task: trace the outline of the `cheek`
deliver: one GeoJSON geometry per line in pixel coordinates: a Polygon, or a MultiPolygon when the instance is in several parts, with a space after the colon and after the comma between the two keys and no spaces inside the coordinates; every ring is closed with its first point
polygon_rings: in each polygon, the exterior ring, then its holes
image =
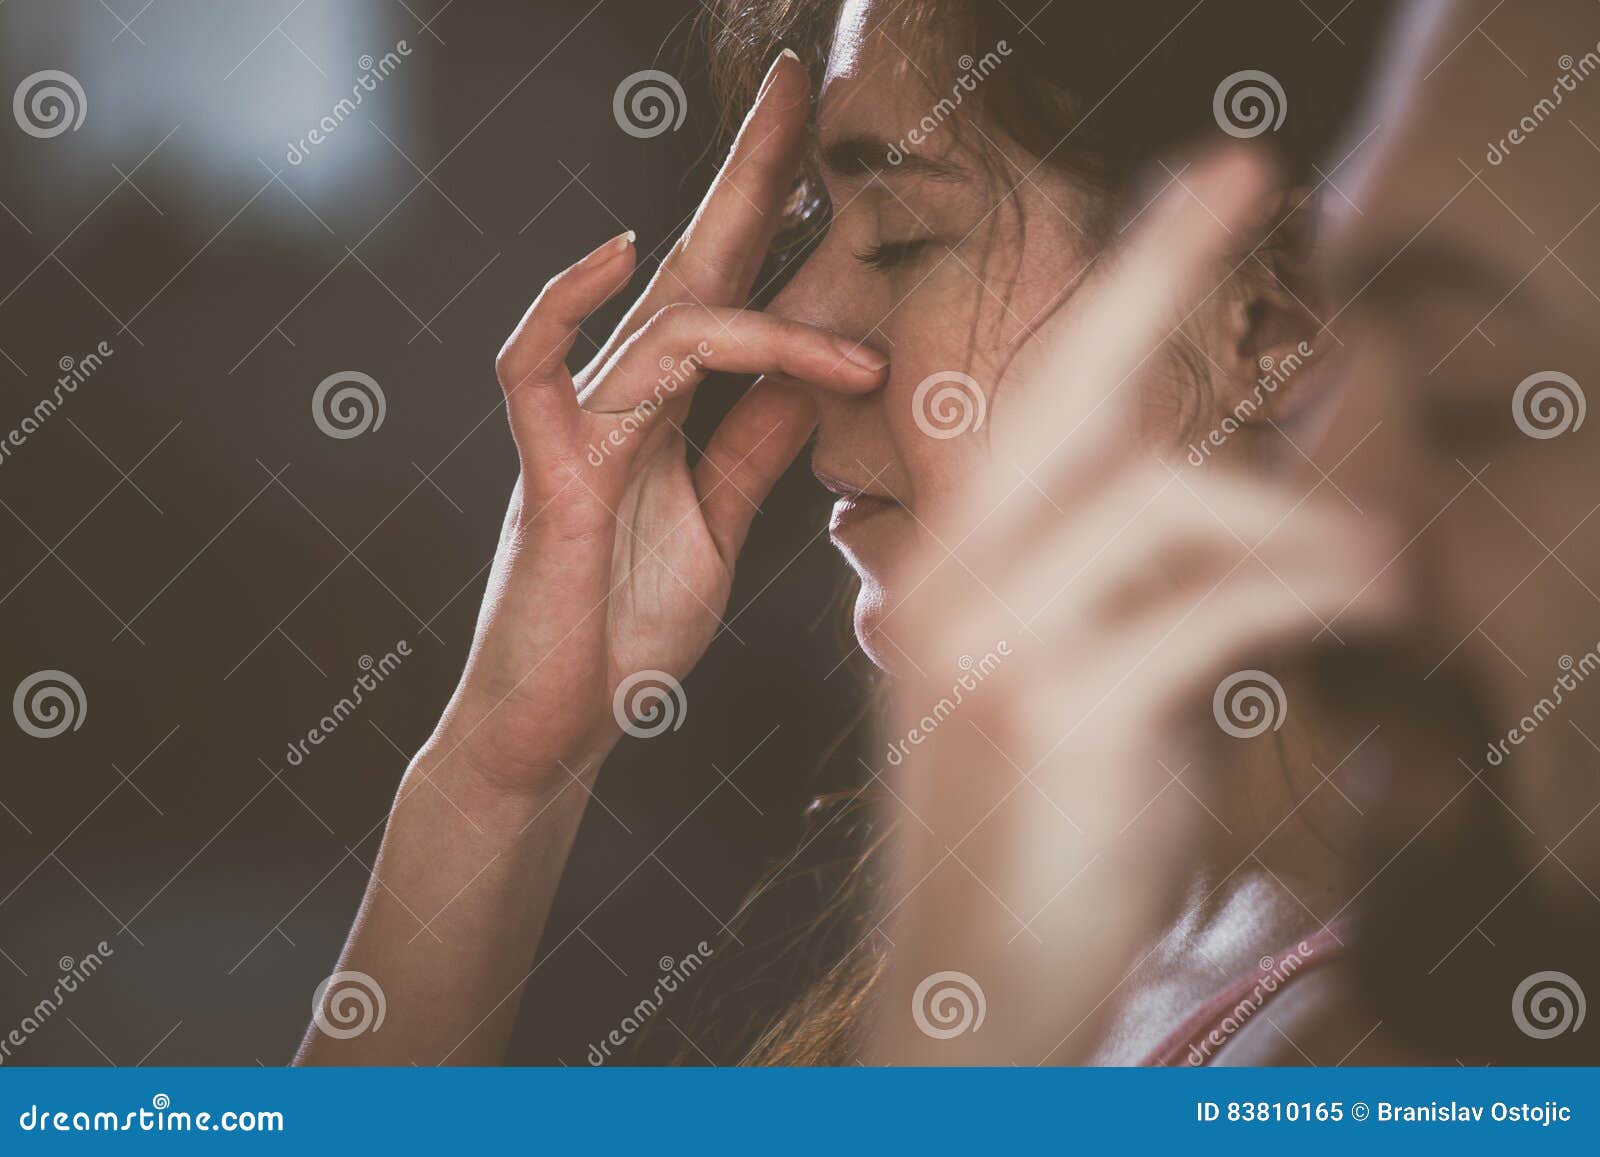
{"type": "Polygon", "coordinates": [[[921,518],[931,515],[988,460],[999,395],[996,385],[1005,367],[1005,358],[989,327],[990,341],[974,340],[970,309],[929,315],[941,317],[940,326],[915,326],[894,335],[894,357],[889,380],[881,396],[884,423],[906,475],[913,502],[921,518]]]}
{"type": "MultiPolygon", "coordinates": [[[[1429,579],[1448,593],[1457,638],[1470,635],[1479,625],[1540,685],[1562,655],[1580,656],[1600,640],[1600,591],[1593,576],[1600,573],[1600,520],[1593,491],[1593,469],[1577,442],[1567,449],[1554,442],[1534,442],[1518,435],[1515,443],[1502,448],[1477,485],[1437,519],[1440,545],[1447,549],[1429,579]]],[[[1470,476],[1458,467],[1463,484],[1470,476]]],[[[1592,695],[1600,702],[1599,682],[1592,695]]]]}
{"type": "Polygon", "coordinates": [[[993,465],[996,445],[1006,445],[1005,425],[1016,413],[1015,405],[1008,410],[1005,390],[996,391],[990,379],[963,371],[963,377],[936,381],[915,398],[909,388],[899,404],[900,417],[895,428],[899,454],[912,481],[917,516],[928,525],[939,525],[944,512],[993,465]]]}
{"type": "Polygon", "coordinates": [[[1049,208],[1033,207],[1035,224],[1019,257],[1020,233],[979,236],[928,274],[879,327],[891,343],[892,371],[881,400],[885,424],[908,479],[919,517],[926,521],[987,462],[997,426],[1008,421],[1005,386],[1027,362],[1025,351],[1038,345],[1021,341],[1030,321],[1045,316],[1058,296],[1069,266],[1082,257],[1059,221],[1051,225],[1049,208]],[[978,280],[978,269],[986,271],[988,281],[978,280]]]}
{"type": "Polygon", "coordinates": [[[900,368],[901,376],[891,382],[884,392],[885,423],[909,483],[911,504],[921,519],[933,518],[960,486],[986,461],[992,405],[990,389],[981,378],[965,369],[937,369],[931,364],[900,368]]]}

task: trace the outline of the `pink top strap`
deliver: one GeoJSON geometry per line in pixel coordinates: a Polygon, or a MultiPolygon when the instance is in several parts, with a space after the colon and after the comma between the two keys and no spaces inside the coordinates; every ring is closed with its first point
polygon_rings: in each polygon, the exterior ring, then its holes
{"type": "Polygon", "coordinates": [[[1221,990],[1182,1022],[1143,1061],[1144,1066],[1200,1066],[1209,1064],[1220,1049],[1257,1013],[1300,977],[1338,956],[1344,946],[1334,926],[1316,931],[1274,955],[1261,958],[1256,968],[1221,990]]]}

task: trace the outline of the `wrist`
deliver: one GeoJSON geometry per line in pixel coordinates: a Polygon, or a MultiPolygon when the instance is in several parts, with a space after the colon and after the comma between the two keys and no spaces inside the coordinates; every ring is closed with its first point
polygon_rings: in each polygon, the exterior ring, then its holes
{"type": "Polygon", "coordinates": [[[581,805],[615,740],[586,744],[569,753],[535,767],[496,748],[493,739],[477,729],[459,725],[447,716],[414,756],[403,779],[397,803],[416,788],[431,784],[480,824],[484,816],[523,824],[565,797],[581,805]]]}

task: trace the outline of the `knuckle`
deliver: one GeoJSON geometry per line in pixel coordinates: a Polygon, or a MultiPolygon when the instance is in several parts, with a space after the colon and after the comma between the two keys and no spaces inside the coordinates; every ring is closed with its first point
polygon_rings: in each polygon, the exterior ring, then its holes
{"type": "Polygon", "coordinates": [[[783,345],[794,345],[812,340],[819,335],[812,326],[793,319],[763,314],[754,314],[755,324],[759,327],[769,328],[770,335],[783,345]]]}
{"type": "Polygon", "coordinates": [[[533,324],[549,312],[552,298],[559,296],[565,270],[546,281],[522,319],[505,340],[495,356],[494,365],[497,378],[504,389],[511,389],[525,374],[528,355],[524,347],[533,324]]]}
{"type": "MultiPolygon", "coordinates": [[[[718,282],[731,281],[741,276],[744,268],[742,254],[728,252],[717,246],[710,236],[710,216],[703,205],[679,239],[670,256],[677,268],[688,278],[698,283],[709,279],[718,282]]],[[[730,190],[729,173],[723,172],[712,195],[730,190]]]]}
{"type": "Polygon", "coordinates": [[[516,335],[507,338],[495,356],[494,365],[496,377],[503,389],[509,389],[515,380],[515,367],[518,360],[516,353],[516,335]]]}
{"type": "Polygon", "coordinates": [[[726,172],[729,179],[741,192],[752,196],[777,181],[787,171],[780,154],[769,150],[757,148],[735,152],[730,158],[730,163],[726,172]]]}
{"type": "Polygon", "coordinates": [[[550,277],[544,284],[535,298],[529,313],[541,313],[548,309],[553,301],[559,297],[569,278],[570,270],[563,270],[550,277]]]}
{"type": "Polygon", "coordinates": [[[714,252],[689,253],[686,258],[699,278],[720,288],[730,287],[740,284],[746,275],[746,266],[742,258],[731,255],[714,252]]]}
{"type": "Polygon", "coordinates": [[[653,336],[662,337],[678,336],[696,330],[702,326],[708,311],[696,303],[679,301],[667,304],[659,309],[644,326],[653,336]]]}

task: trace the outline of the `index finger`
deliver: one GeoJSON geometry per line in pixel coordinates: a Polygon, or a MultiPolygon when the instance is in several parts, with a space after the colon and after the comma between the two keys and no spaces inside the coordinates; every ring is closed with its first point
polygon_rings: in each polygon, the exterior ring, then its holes
{"type": "Polygon", "coordinates": [[[687,228],[662,263],[651,282],[590,366],[602,366],[623,342],[663,307],[680,301],[711,306],[744,306],[783,218],[782,211],[799,171],[805,143],[810,83],[806,69],[793,51],[786,49],[775,59],[722,167],[687,228]]]}

